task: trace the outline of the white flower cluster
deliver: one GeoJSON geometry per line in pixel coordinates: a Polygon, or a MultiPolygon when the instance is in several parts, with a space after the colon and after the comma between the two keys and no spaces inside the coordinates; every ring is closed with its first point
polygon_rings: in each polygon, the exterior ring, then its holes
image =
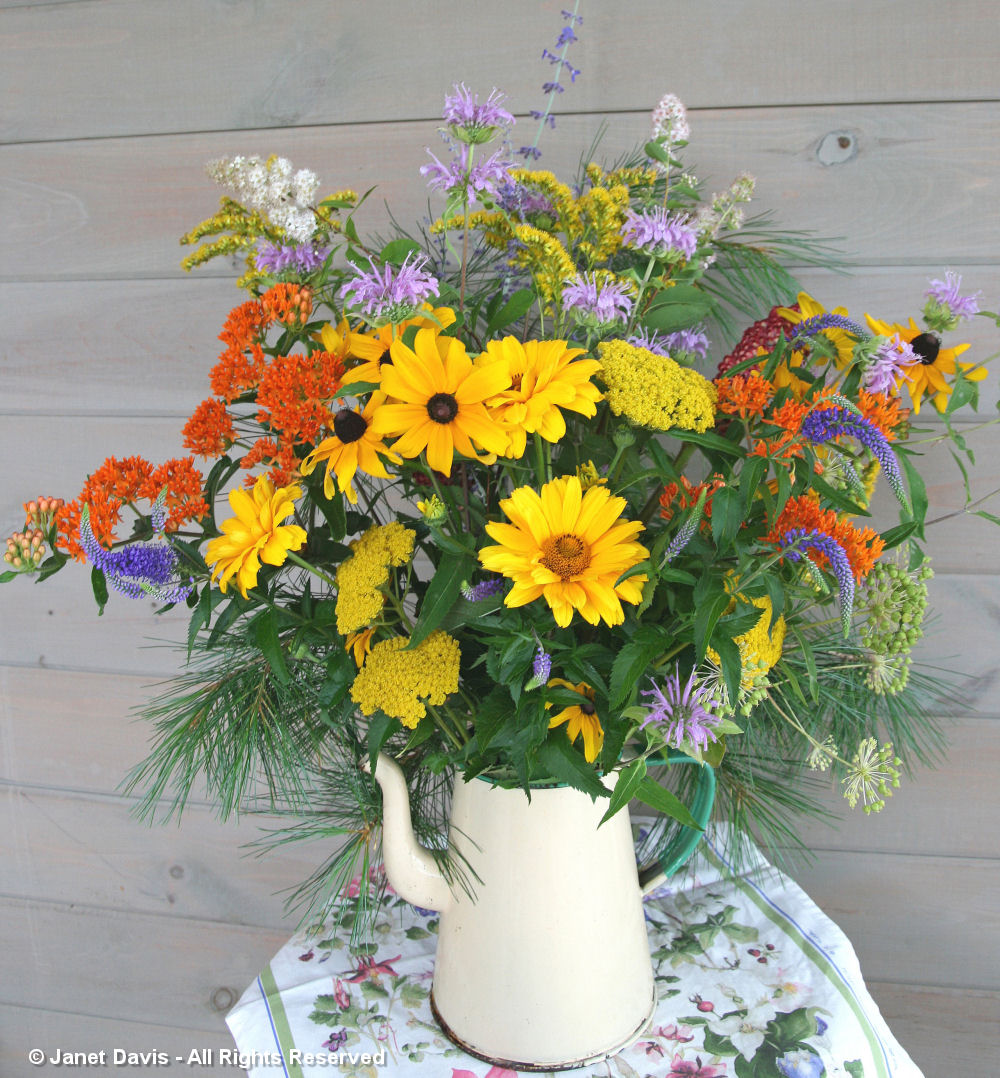
{"type": "Polygon", "coordinates": [[[681,141],[687,141],[690,137],[690,128],[687,120],[685,107],[678,97],[672,94],[666,94],[660,101],[652,113],[652,136],[654,140],[662,139],[671,144],[681,141]]]}
{"type": "Polygon", "coordinates": [[[207,172],[217,183],[230,189],[243,204],[258,211],[269,219],[272,224],[282,229],[292,241],[305,242],[311,238],[316,226],[316,218],[310,207],[320,182],[313,171],[302,169],[293,173],[291,163],[287,158],[273,157],[263,160],[257,156],[237,156],[212,161],[207,166],[207,172]]]}
{"type": "Polygon", "coordinates": [[[696,219],[696,228],[699,236],[709,236],[713,238],[725,227],[730,230],[738,230],[742,225],[744,215],[738,204],[751,201],[757,180],[748,173],[741,173],[725,192],[713,195],[711,203],[700,210],[696,219]]]}

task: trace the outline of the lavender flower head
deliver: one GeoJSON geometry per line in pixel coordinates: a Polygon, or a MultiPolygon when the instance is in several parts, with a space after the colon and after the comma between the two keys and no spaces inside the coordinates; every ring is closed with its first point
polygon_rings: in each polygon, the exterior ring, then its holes
{"type": "Polygon", "coordinates": [[[458,189],[466,189],[471,200],[480,200],[481,195],[486,194],[492,199],[500,198],[501,190],[510,184],[509,169],[512,163],[503,151],[498,151],[482,161],[475,162],[469,167],[469,147],[463,144],[448,164],[443,163],[428,148],[427,152],[433,163],[421,166],[420,171],[427,178],[429,189],[446,193],[458,189]]]}
{"type": "Polygon", "coordinates": [[[929,287],[925,295],[927,301],[923,314],[924,319],[930,328],[939,331],[950,331],[955,329],[963,318],[970,318],[979,312],[979,299],[981,292],[964,296],[960,294],[961,276],[951,271],[946,271],[944,280],[936,279],[929,280],[929,287]]]}
{"type": "Polygon", "coordinates": [[[867,340],[871,338],[871,334],[857,323],[845,316],[827,312],[810,317],[799,323],[792,339],[794,341],[799,338],[813,336],[828,328],[842,328],[861,340],[867,340]]]}
{"type": "Polygon", "coordinates": [[[598,281],[596,275],[583,273],[564,283],[562,301],[564,309],[572,312],[581,324],[596,329],[605,329],[624,321],[630,316],[634,304],[627,284],[611,280],[598,281]]]}
{"type": "Polygon", "coordinates": [[[463,581],[460,591],[464,599],[469,602],[479,602],[499,594],[505,586],[505,579],[499,576],[493,579],[484,581],[471,586],[467,581],[463,581]]]}
{"type": "Polygon", "coordinates": [[[652,112],[652,139],[657,140],[661,139],[671,144],[681,141],[687,141],[690,137],[690,129],[687,119],[685,106],[675,94],[665,94],[652,112]]]}
{"type": "Polygon", "coordinates": [[[701,749],[718,739],[714,731],[721,721],[721,717],[710,709],[711,701],[704,686],[696,684],[696,674],[693,669],[686,685],[680,685],[679,669],[675,668],[675,674],[665,679],[662,690],[651,678],[652,690],[642,691],[642,696],[651,698],[648,715],[640,725],[640,729],[652,725],[661,733],[667,745],[680,749],[685,741],[701,749]]]}
{"type": "Polygon", "coordinates": [[[386,263],[381,272],[370,259],[371,271],[365,271],[355,264],[351,263],[358,275],[340,289],[340,296],[362,312],[366,320],[375,327],[398,323],[413,315],[425,300],[438,294],[439,281],[424,269],[427,262],[426,256],[420,255],[411,262],[409,254],[399,268],[386,263]]]}
{"type": "Polygon", "coordinates": [[[825,555],[838,582],[841,619],[844,635],[849,634],[855,591],[855,582],[851,565],[843,546],[831,536],[816,529],[792,528],[782,536],[779,545],[785,552],[785,556],[791,561],[796,562],[802,559],[806,550],[812,549],[825,555]]]}
{"type": "Polygon", "coordinates": [[[472,145],[490,141],[502,132],[506,132],[515,124],[515,118],[503,105],[507,96],[494,87],[485,102],[480,103],[478,94],[474,94],[463,84],[453,85],[454,93],[446,95],[443,117],[453,135],[462,142],[472,145]]]}
{"type": "Polygon", "coordinates": [[[889,394],[894,391],[900,380],[906,367],[920,360],[908,342],[902,341],[898,333],[889,338],[880,338],[875,349],[866,362],[861,379],[863,388],[872,393],[889,394]]]}
{"type": "Polygon", "coordinates": [[[305,275],[320,269],[329,253],[329,247],[317,246],[311,243],[301,244],[273,244],[264,242],[259,245],[254,257],[254,261],[258,269],[274,276],[286,272],[296,275],[305,275]]]}
{"type": "Polygon", "coordinates": [[[891,488],[903,506],[908,508],[908,501],[899,466],[895,456],[884,433],[868,419],[840,405],[814,409],[802,421],[801,434],[816,446],[842,436],[852,437],[867,449],[878,461],[891,488]]]}
{"type": "Polygon", "coordinates": [[[544,649],[543,645],[539,642],[532,667],[532,677],[525,686],[525,691],[529,691],[547,684],[551,674],[552,661],[551,657],[544,649]]]}
{"type": "Polygon", "coordinates": [[[710,342],[705,332],[699,329],[691,329],[681,330],[666,334],[640,327],[634,334],[627,338],[628,343],[656,354],[682,362],[707,357],[710,342]]]}
{"type": "MultiPolygon", "coordinates": [[[[116,590],[130,598],[138,598],[145,594],[160,602],[175,603],[186,599],[193,589],[192,580],[183,581],[176,576],[177,553],[168,543],[133,543],[116,550],[109,550],[101,545],[94,534],[90,521],[89,506],[84,505],[79,526],[79,542],[89,562],[105,576],[108,583],[116,590]]],[[[154,504],[153,525],[157,536],[161,536],[164,518],[162,498],[154,504]]]]}
{"type": "Polygon", "coordinates": [[[697,246],[697,232],[683,215],[669,214],[662,206],[640,212],[628,210],[621,231],[625,243],[643,253],[656,256],[670,263],[690,260],[697,246]]]}

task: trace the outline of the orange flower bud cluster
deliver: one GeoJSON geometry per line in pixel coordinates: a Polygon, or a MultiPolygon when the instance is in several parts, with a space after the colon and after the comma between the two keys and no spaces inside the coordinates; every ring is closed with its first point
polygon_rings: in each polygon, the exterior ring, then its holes
{"type": "Polygon", "coordinates": [[[13,533],[7,540],[7,549],[3,556],[3,560],[14,570],[26,572],[31,572],[40,565],[46,554],[44,542],[45,537],[41,529],[37,528],[13,533]]]}
{"type": "Polygon", "coordinates": [[[291,327],[306,324],[312,311],[312,291],[309,287],[288,283],[278,283],[271,288],[260,297],[260,301],[269,318],[291,327]]]}
{"type": "Polygon", "coordinates": [[[66,503],[61,498],[41,497],[22,504],[26,515],[26,524],[32,524],[38,527],[49,528],[53,521],[56,511],[66,503]]]}

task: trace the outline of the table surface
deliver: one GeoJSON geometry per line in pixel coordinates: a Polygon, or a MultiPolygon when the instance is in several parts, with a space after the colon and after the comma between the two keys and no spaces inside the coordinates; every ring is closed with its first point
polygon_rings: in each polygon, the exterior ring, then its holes
{"type": "MultiPolygon", "coordinates": [[[[920,1072],[891,1034],[865,986],[851,943],[794,882],[754,852],[736,873],[726,851],[726,833],[717,829],[704,841],[689,866],[645,899],[645,908],[659,1003],[650,1025],[633,1045],[606,1061],[561,1074],[599,1078],[921,1078],[920,1072]]],[[[515,1073],[472,1058],[447,1041],[433,1020],[429,1002],[437,918],[391,894],[378,918],[369,955],[352,952],[349,945],[352,904],[344,925],[292,937],[247,990],[226,1019],[252,1078],[310,1078],[337,1074],[352,1078],[514,1078],[515,1073]]]]}

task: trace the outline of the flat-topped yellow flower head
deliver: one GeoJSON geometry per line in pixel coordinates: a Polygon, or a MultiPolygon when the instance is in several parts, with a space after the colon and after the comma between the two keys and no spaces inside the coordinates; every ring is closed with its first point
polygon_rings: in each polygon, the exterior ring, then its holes
{"type": "Polygon", "coordinates": [[[619,519],[627,503],[624,498],[611,495],[605,486],[594,485],[584,491],[576,475],[557,478],[543,486],[540,494],[529,487],[518,488],[499,505],[511,523],[490,522],[485,530],[499,545],[482,548],[479,558],[485,568],[515,581],[504,602],[515,608],[544,597],[560,627],[568,626],[576,609],[589,624],[617,625],[624,621],[623,601],[638,605],[647,576],[638,573],[617,584],[618,577],[648,557],[648,550],[634,539],[643,529],[642,522],[619,519]]]}
{"type": "Polygon", "coordinates": [[[397,338],[391,345],[392,364],[383,366],[381,388],[393,401],[378,408],[372,419],[372,432],[382,435],[400,435],[390,448],[405,458],[415,458],[426,449],[428,465],[449,477],[455,453],[478,460],[476,445],[490,454],[503,454],[508,447],[508,437],[500,423],[488,413],[485,402],[511,386],[512,379],[506,364],[497,362],[475,367],[459,339],[438,335],[433,329],[418,330],[412,350],[397,338]]]}
{"type": "Polygon", "coordinates": [[[222,523],[222,535],[210,541],[206,549],[206,563],[215,567],[212,576],[224,594],[229,582],[234,576],[243,598],[248,598],[247,589],[256,585],[261,562],[277,566],[285,562],[288,552],[300,549],[307,540],[307,532],[296,524],[280,524],[294,513],[294,502],[303,494],[300,486],[294,484],[276,489],[266,475],[256,480],[252,495],[243,489],[235,489],[229,493],[229,502],[236,515],[222,523]]]}

